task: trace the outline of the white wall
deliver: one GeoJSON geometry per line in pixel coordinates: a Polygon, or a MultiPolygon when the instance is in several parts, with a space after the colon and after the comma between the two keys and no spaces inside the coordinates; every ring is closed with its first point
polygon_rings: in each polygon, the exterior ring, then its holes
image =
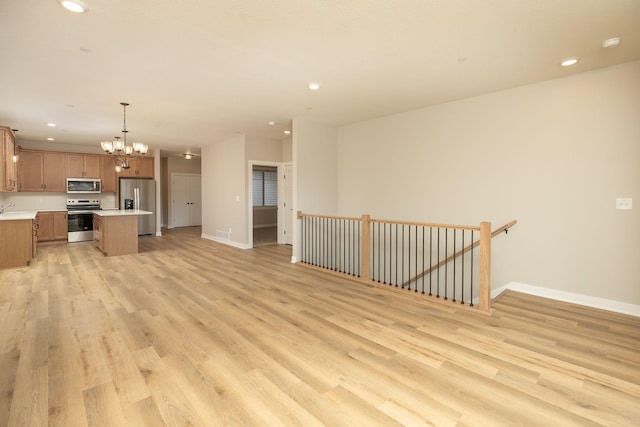
{"type": "Polygon", "coordinates": [[[203,207],[202,230],[203,237],[211,238],[240,246],[247,245],[247,210],[245,160],[245,138],[242,134],[228,140],[215,143],[202,148],[202,201],[203,207]],[[228,232],[231,230],[228,239],[219,237],[217,231],[228,232]]]}
{"type": "MultiPolygon", "coordinates": [[[[621,65],[342,127],[338,130],[337,198],[340,215],[370,214],[377,218],[468,224],[491,220],[495,228],[515,218],[519,222],[510,233],[493,238],[493,288],[513,281],[640,305],[640,265],[637,261],[640,247],[640,61],[621,65]],[[632,211],[615,210],[616,197],[633,197],[636,205],[632,211]]],[[[315,167],[299,181],[303,209],[323,213],[323,209],[308,198],[315,191],[307,192],[310,179],[319,180],[323,171],[315,167]]],[[[305,145],[306,160],[319,153],[305,145]]],[[[299,172],[305,170],[301,161],[299,172]]]]}
{"type": "Polygon", "coordinates": [[[292,152],[293,140],[291,136],[287,136],[282,142],[282,162],[291,162],[293,159],[292,152]]]}
{"type": "MultiPolygon", "coordinates": [[[[315,214],[337,215],[337,196],[338,180],[337,157],[337,131],[334,127],[299,118],[292,121],[293,195],[293,211],[315,214]]],[[[300,258],[299,225],[296,220],[292,232],[292,263],[300,258]]]]}
{"type": "Polygon", "coordinates": [[[293,141],[294,171],[297,187],[294,196],[294,203],[295,209],[307,213],[335,215],[337,211],[337,190],[338,186],[337,151],[337,133],[336,128],[304,119],[294,119],[293,124],[293,141]]]}
{"type": "MultiPolygon", "coordinates": [[[[65,193],[57,192],[14,192],[10,193],[3,193],[4,203],[15,203],[15,206],[7,209],[7,212],[14,211],[34,210],[38,211],[57,210],[66,210],[67,198],[77,198],[77,196],[69,195],[65,193]]],[[[104,208],[112,208],[116,207],[115,193],[104,193],[100,194],[91,195],[91,198],[97,198],[101,200],[101,206],[104,208]]]]}
{"type": "Polygon", "coordinates": [[[102,149],[99,142],[96,142],[95,145],[89,146],[85,145],[69,144],[61,142],[37,141],[26,140],[22,139],[17,136],[16,143],[24,149],[52,151],[58,151],[89,154],[99,154],[104,155],[105,153],[102,149]]]}
{"type": "Polygon", "coordinates": [[[277,140],[264,138],[260,138],[247,136],[245,139],[245,152],[246,160],[276,162],[282,162],[283,144],[281,140],[277,140]]]}

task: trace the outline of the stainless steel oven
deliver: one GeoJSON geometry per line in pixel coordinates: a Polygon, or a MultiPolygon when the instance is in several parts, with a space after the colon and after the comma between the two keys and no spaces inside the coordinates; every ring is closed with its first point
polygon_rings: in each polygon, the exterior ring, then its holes
{"type": "Polygon", "coordinates": [[[68,223],[68,242],[74,242],[91,241],[93,238],[93,212],[101,209],[99,199],[67,199],[68,223]]]}

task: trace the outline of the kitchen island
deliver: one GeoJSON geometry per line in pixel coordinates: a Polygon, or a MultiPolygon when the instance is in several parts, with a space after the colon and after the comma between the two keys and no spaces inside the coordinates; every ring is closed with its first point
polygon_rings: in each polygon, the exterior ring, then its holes
{"type": "Polygon", "coordinates": [[[93,212],[93,240],[97,248],[107,256],[133,254],[138,253],[138,216],[143,215],[151,215],[153,212],[138,210],[103,210],[93,212]]]}
{"type": "Polygon", "coordinates": [[[37,222],[36,217],[38,212],[34,211],[23,211],[21,212],[5,212],[0,215],[0,268],[24,267],[28,265],[35,255],[37,222]]]}

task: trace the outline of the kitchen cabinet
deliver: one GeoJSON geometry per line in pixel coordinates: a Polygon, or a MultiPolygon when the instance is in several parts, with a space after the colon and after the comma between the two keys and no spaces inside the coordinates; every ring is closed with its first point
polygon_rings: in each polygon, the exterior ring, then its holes
{"type": "Polygon", "coordinates": [[[18,220],[4,220],[0,221],[0,236],[3,236],[0,240],[0,268],[4,268],[19,267],[28,265],[35,255],[35,242],[34,235],[35,221],[31,219],[20,219],[18,220]]]}
{"type": "Polygon", "coordinates": [[[20,154],[19,183],[19,191],[30,192],[28,191],[62,192],[66,192],[66,175],[65,154],[63,153],[22,150],[20,154]]]}
{"type": "Polygon", "coordinates": [[[102,193],[111,192],[115,193],[117,189],[117,185],[115,168],[115,164],[113,158],[109,156],[101,156],[100,161],[100,170],[101,174],[100,176],[102,183],[102,193]]]}
{"type": "Polygon", "coordinates": [[[143,157],[136,160],[131,159],[129,163],[131,168],[122,170],[118,173],[118,177],[124,177],[147,178],[154,178],[154,157],[143,157]]]}
{"type": "Polygon", "coordinates": [[[0,129],[0,191],[9,192],[13,192],[17,191],[17,165],[13,161],[13,157],[15,150],[15,135],[11,128],[3,126],[0,129]]]}
{"type": "Polygon", "coordinates": [[[66,154],[66,159],[67,177],[72,178],[100,178],[100,173],[101,167],[100,160],[102,156],[94,155],[72,154],[66,154]]]}
{"type": "Polygon", "coordinates": [[[44,241],[67,240],[68,236],[68,226],[67,211],[58,211],[54,212],[39,212],[37,216],[38,229],[37,230],[37,240],[40,242],[44,241]]]}
{"type": "Polygon", "coordinates": [[[39,152],[34,152],[23,150],[20,154],[20,170],[19,191],[42,191],[43,179],[43,153],[39,152]]]}

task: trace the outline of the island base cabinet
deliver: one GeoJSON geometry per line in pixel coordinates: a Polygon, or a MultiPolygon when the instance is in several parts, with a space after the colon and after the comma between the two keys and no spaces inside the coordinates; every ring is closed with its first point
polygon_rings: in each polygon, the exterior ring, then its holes
{"type": "Polygon", "coordinates": [[[102,227],[102,218],[98,216],[94,215],[93,218],[93,240],[96,247],[102,252],[104,252],[103,238],[102,227]]]}
{"type": "Polygon", "coordinates": [[[30,220],[22,220],[0,221],[0,236],[3,236],[0,240],[0,268],[7,268],[27,266],[34,256],[34,221],[30,220]]]}
{"type": "Polygon", "coordinates": [[[125,255],[138,253],[138,217],[134,215],[124,216],[101,217],[94,214],[94,243],[97,248],[107,256],[125,255]]]}

